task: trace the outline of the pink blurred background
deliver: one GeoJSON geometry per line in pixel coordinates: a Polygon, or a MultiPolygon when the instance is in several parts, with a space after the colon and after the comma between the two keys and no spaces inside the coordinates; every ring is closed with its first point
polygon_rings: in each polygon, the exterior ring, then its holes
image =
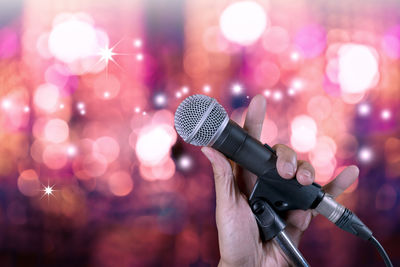
{"type": "MultiPolygon", "coordinates": [[[[318,183],[325,184],[347,165],[356,164],[361,170],[359,180],[338,199],[354,211],[374,232],[392,258],[394,265],[400,264],[399,238],[400,144],[399,106],[400,102],[400,2],[393,0],[309,1],[305,0],[236,1],[218,0],[86,0],[82,1],[22,0],[3,0],[0,6],[0,266],[217,266],[219,256],[215,218],[215,200],[212,174],[209,164],[198,148],[185,144],[174,131],[173,118],[176,107],[187,96],[198,93],[216,97],[236,121],[243,121],[243,113],[253,95],[262,94],[267,98],[267,114],[261,140],[269,144],[282,143],[293,147],[302,159],[310,161],[315,168],[318,183]]],[[[384,266],[373,246],[338,229],[323,218],[316,217],[299,247],[312,266],[384,266]]]]}

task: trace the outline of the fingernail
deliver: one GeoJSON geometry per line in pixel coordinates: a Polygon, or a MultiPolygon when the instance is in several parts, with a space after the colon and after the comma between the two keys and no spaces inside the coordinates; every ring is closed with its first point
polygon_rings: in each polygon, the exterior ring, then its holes
{"type": "Polygon", "coordinates": [[[311,172],[307,170],[302,170],[300,173],[300,174],[302,177],[302,179],[309,182],[312,181],[311,172]]]}
{"type": "Polygon", "coordinates": [[[295,171],[294,168],[293,164],[292,164],[288,162],[286,162],[283,166],[283,171],[289,175],[289,176],[293,177],[295,171]]]}

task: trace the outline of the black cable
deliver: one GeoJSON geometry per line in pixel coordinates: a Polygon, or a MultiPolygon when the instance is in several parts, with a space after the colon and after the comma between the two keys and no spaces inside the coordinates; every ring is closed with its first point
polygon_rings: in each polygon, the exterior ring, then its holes
{"type": "Polygon", "coordinates": [[[388,255],[382,246],[374,236],[371,236],[369,240],[377,249],[379,253],[383,259],[387,267],[393,267],[393,264],[392,264],[390,259],[388,255]]]}

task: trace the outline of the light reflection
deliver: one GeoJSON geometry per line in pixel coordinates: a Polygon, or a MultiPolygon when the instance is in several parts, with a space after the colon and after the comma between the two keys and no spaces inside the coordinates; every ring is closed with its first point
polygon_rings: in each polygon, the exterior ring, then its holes
{"type": "Polygon", "coordinates": [[[382,110],[381,114],[381,118],[384,120],[389,120],[391,118],[391,114],[390,110],[386,109],[382,110]]]}

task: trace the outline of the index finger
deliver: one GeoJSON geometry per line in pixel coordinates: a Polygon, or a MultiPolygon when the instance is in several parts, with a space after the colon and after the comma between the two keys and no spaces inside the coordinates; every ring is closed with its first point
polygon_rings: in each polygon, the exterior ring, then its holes
{"type": "Polygon", "coordinates": [[[264,96],[263,96],[259,94],[254,97],[249,105],[249,106],[243,128],[253,137],[256,139],[260,138],[266,111],[266,102],[264,96]]]}
{"type": "MultiPolygon", "coordinates": [[[[256,95],[250,102],[243,127],[253,138],[258,139],[260,138],[264,119],[266,110],[266,103],[265,98],[261,95],[256,95]]],[[[257,177],[249,171],[245,170],[236,164],[234,168],[234,174],[238,185],[240,189],[245,195],[249,195],[256,181],[257,177]]]]}

